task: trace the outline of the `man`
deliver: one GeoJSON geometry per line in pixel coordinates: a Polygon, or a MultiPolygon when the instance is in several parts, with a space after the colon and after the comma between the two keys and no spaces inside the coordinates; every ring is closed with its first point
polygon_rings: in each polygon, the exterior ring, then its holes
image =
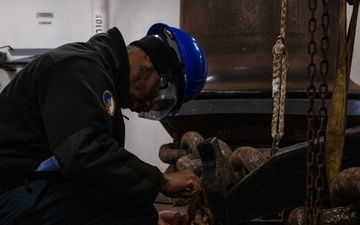
{"type": "Polygon", "coordinates": [[[121,34],[116,27],[106,33],[94,35],[87,43],[73,43],[67,44],[38,57],[22,69],[0,94],[0,224],[158,224],[175,224],[174,219],[181,223],[186,216],[168,213],[159,219],[153,203],[159,191],[168,197],[184,198],[186,203],[192,200],[201,192],[201,180],[191,171],[187,170],[164,174],[157,168],[142,161],[124,148],[124,136],[125,130],[121,108],[128,108],[136,112],[142,112],[146,118],[158,119],[173,115],[178,111],[183,103],[193,98],[204,86],[207,70],[206,60],[200,47],[192,37],[183,31],[164,24],[155,24],[149,30],[147,36],[126,46],[121,34]]]}

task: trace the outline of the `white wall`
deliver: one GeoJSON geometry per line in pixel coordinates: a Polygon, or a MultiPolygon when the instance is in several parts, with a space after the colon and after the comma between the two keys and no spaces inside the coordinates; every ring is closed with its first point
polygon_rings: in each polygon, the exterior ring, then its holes
{"type": "MultiPolygon", "coordinates": [[[[92,1],[99,3],[104,2],[100,0],[4,0],[0,0],[0,14],[3,18],[0,24],[0,46],[10,45],[14,48],[53,48],[68,42],[88,40],[94,32],[93,25],[93,14],[92,1]],[[53,18],[37,18],[35,14],[39,12],[53,12],[53,18]],[[41,22],[47,22],[48,24],[41,24],[41,22]]],[[[163,22],[173,26],[179,26],[179,0],[107,0],[108,11],[107,26],[109,27],[117,26],[122,33],[127,44],[144,36],[151,25],[157,22],[163,22]]],[[[147,120],[139,117],[134,113],[128,110],[124,110],[124,115],[128,116],[130,120],[125,122],[126,126],[126,142],[125,147],[143,160],[157,166],[163,171],[169,166],[161,162],[158,156],[158,151],[161,144],[172,142],[171,138],[159,122],[147,120]]],[[[0,92],[10,80],[11,75],[0,69],[0,92]]],[[[3,52],[7,49],[0,49],[3,52]]]]}
{"type": "MultiPolygon", "coordinates": [[[[354,45],[354,50],[352,62],[350,78],[357,84],[360,85],[360,31],[359,33],[360,25],[360,15],[358,15],[357,23],[357,27],[354,45]]],[[[352,7],[348,7],[347,14],[348,20],[348,24],[349,24],[352,13],[352,7]]]]}

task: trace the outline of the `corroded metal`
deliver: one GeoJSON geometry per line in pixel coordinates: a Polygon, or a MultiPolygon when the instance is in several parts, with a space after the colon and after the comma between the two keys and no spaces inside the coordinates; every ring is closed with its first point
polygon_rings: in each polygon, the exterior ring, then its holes
{"type": "MultiPolygon", "coordinates": [[[[175,149],[173,143],[164,144],[160,147],[159,154],[160,159],[165,163],[171,164],[175,166],[176,170],[180,171],[186,169],[190,169],[194,171],[198,176],[202,176],[202,164],[198,150],[198,144],[204,141],[204,138],[198,133],[193,131],[189,131],[182,135],[180,143],[180,149],[175,149]]],[[[222,140],[218,140],[219,148],[222,154],[226,160],[229,160],[232,154],[231,148],[222,140]]]]}
{"type": "Polygon", "coordinates": [[[179,171],[186,169],[190,169],[193,170],[196,175],[201,176],[202,172],[202,163],[200,159],[201,158],[194,157],[196,156],[192,154],[188,154],[179,158],[176,163],[176,169],[179,171]]]}
{"type": "MultiPolygon", "coordinates": [[[[261,166],[254,170],[233,186],[234,179],[233,170],[227,164],[216,143],[215,139],[211,139],[202,144],[201,142],[198,146],[199,151],[203,165],[203,175],[202,177],[206,194],[208,195],[211,208],[214,217],[226,220],[230,219],[232,222],[224,224],[235,224],[278,213],[298,207],[304,204],[306,193],[306,162],[307,142],[303,142],[280,149],[277,153],[273,155],[261,166]]],[[[343,169],[360,166],[360,151],[360,127],[354,127],[347,130],[346,135],[343,169]]],[[[324,187],[323,199],[330,199],[330,195],[326,192],[324,187]]]]}
{"type": "Polygon", "coordinates": [[[204,141],[204,139],[199,133],[192,131],[187,131],[182,137],[180,143],[180,148],[183,149],[188,149],[189,153],[193,154],[196,158],[199,158],[199,154],[197,148],[197,144],[198,144],[203,141],[204,141]]]}
{"type": "Polygon", "coordinates": [[[230,158],[230,162],[234,169],[234,170],[239,171],[243,168],[245,168],[247,172],[247,173],[251,172],[265,163],[267,159],[263,153],[257,149],[249,146],[244,146],[236,149],[235,149],[230,158]]]}
{"type": "Polygon", "coordinates": [[[331,185],[330,190],[332,202],[333,206],[340,206],[349,204],[353,204],[360,205],[360,167],[351,167],[340,172],[334,179],[331,185]]]}
{"type": "Polygon", "coordinates": [[[225,158],[225,159],[229,160],[233,152],[232,150],[227,143],[219,139],[218,140],[220,148],[221,151],[225,158]]]}
{"type": "MultiPolygon", "coordinates": [[[[323,211],[316,222],[321,225],[356,225],[360,224],[360,215],[358,206],[360,202],[360,167],[351,167],[340,172],[334,179],[332,183],[330,188],[332,203],[332,207],[323,209],[323,211]]],[[[308,209],[304,207],[300,207],[290,211],[290,213],[284,213],[284,221],[286,225],[305,225],[306,220],[308,220],[308,209]]]]}
{"type": "Polygon", "coordinates": [[[160,147],[159,152],[159,157],[162,162],[170,164],[175,164],[179,158],[185,155],[189,154],[188,150],[184,149],[174,149],[174,144],[172,143],[167,143],[169,144],[164,144],[160,147]]]}
{"type": "MultiPolygon", "coordinates": [[[[326,209],[324,209],[322,214],[319,219],[319,225],[356,225],[360,224],[360,215],[358,209],[355,205],[347,205],[345,206],[337,207],[326,209]]],[[[293,209],[289,214],[284,215],[284,225],[305,225],[306,217],[306,210],[305,206],[300,208],[293,209]]]]}
{"type": "Polygon", "coordinates": [[[202,162],[203,168],[203,172],[202,177],[204,188],[206,191],[208,201],[215,220],[220,224],[231,224],[231,218],[228,210],[231,206],[227,204],[226,197],[227,199],[227,191],[235,184],[236,180],[235,174],[230,165],[229,161],[225,159],[225,158],[221,151],[219,143],[217,138],[212,138],[206,140],[198,145],[198,149],[202,162]]]}

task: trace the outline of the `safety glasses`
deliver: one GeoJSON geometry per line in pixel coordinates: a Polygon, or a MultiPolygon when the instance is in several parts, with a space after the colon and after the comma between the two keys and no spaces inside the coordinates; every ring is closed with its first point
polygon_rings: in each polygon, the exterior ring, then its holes
{"type": "Polygon", "coordinates": [[[167,116],[177,103],[178,102],[177,93],[177,88],[176,81],[173,76],[172,76],[168,74],[161,74],[160,77],[159,85],[157,94],[153,100],[154,107],[148,112],[144,112],[140,113],[140,116],[150,119],[156,120],[160,120],[167,116]]]}

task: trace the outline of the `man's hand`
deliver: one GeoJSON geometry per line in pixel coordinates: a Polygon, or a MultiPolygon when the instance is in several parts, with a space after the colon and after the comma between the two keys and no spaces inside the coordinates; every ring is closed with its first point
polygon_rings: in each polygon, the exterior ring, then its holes
{"type": "Polygon", "coordinates": [[[168,211],[163,211],[159,213],[158,225],[188,225],[189,223],[189,217],[187,213],[183,213],[172,211],[170,211],[166,210],[168,211]]]}
{"type": "Polygon", "coordinates": [[[186,169],[184,170],[168,174],[164,174],[165,178],[165,182],[163,186],[160,191],[162,193],[167,197],[178,198],[184,198],[184,204],[188,203],[195,199],[202,191],[202,183],[200,178],[194,174],[193,170],[186,169]]]}

